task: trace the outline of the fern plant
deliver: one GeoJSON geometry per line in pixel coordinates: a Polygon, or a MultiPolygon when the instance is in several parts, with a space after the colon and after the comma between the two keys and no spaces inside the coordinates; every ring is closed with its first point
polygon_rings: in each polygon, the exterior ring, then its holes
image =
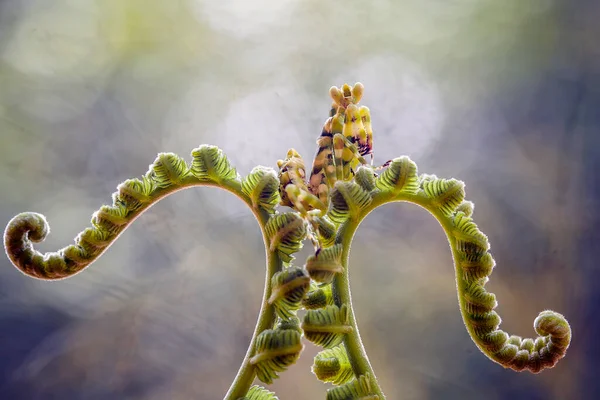
{"type": "Polygon", "coordinates": [[[268,167],[255,167],[246,178],[239,175],[219,148],[205,145],[193,150],[191,165],[175,154],[161,152],[144,176],[122,182],[112,197],[112,205],[104,205],[92,215],[91,226],[76,236],[75,243],[55,252],[42,254],[34,249],[33,242],[42,242],[50,230],[44,215],[22,212],[9,222],[4,235],[4,244],[8,257],[21,272],[38,279],[51,280],[67,278],[80,272],[98,258],[140,214],[164,197],[179,190],[196,186],[215,186],[231,192],[247,204],[261,227],[267,255],[267,276],[261,308],[253,337],[238,373],[225,397],[229,400],[259,400],[278,399],[274,393],[253,383],[256,378],[267,385],[298,360],[303,348],[303,337],[324,349],[315,358],[312,370],[317,378],[336,385],[326,393],[328,400],[385,398],[362,344],[351,300],[348,273],[349,254],[353,237],[362,220],[374,209],[390,202],[411,202],[427,210],[439,223],[447,236],[454,262],[459,306],[468,333],[482,353],[502,366],[518,371],[527,370],[536,373],[554,366],[565,354],[571,339],[571,327],[562,315],[552,311],[542,311],[533,323],[538,336],[534,339],[511,336],[499,328],[501,320],[496,311],[496,297],[484,288],[496,263],[490,254],[488,240],[473,221],[473,204],[465,199],[464,182],[418,173],[416,164],[406,156],[391,160],[378,167],[372,165],[373,136],[369,109],[359,104],[363,91],[362,84],[329,89],[333,101],[330,114],[317,141],[318,149],[308,177],[303,159],[294,149],[289,149],[286,159],[277,161],[278,171],[268,167]],[[308,238],[315,252],[300,266],[293,257],[308,238]],[[282,211],[278,206],[287,206],[292,210],[282,211]],[[300,320],[298,310],[307,310],[300,320]]]}

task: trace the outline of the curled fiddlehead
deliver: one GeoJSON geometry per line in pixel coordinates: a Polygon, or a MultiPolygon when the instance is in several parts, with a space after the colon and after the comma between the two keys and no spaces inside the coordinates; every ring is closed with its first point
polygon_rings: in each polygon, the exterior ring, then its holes
{"type": "Polygon", "coordinates": [[[520,371],[526,369],[534,373],[554,366],[565,354],[571,339],[571,327],[562,315],[552,311],[543,311],[533,322],[539,337],[533,339],[510,336],[499,328],[501,319],[494,310],[497,305],[495,295],[486,291],[485,285],[495,265],[487,238],[472,220],[474,204],[465,200],[464,183],[455,179],[440,179],[434,175],[418,174],[416,164],[406,156],[394,159],[377,168],[367,165],[364,157],[373,155],[372,130],[369,108],[358,106],[364,89],[361,84],[331,89],[332,110],[317,142],[319,147],[307,183],[304,160],[291,148],[286,159],[278,161],[279,174],[269,167],[256,167],[242,180],[219,148],[205,145],[193,150],[191,165],[172,153],[160,153],[145,176],[120,183],[110,206],[103,206],[92,216],[92,225],[77,236],[74,244],[52,253],[42,254],[33,248],[33,243],[42,241],[50,231],[44,215],[34,213],[19,214],[9,222],[4,235],[5,250],[13,264],[25,274],[42,279],[61,279],[78,273],[97,259],[136,218],[153,204],[170,193],[192,186],[216,186],[232,192],[251,208],[261,227],[267,255],[267,273],[262,306],[253,337],[242,365],[225,398],[229,400],[277,400],[275,394],[259,386],[250,386],[255,377],[268,385],[297,360],[303,349],[302,336],[325,349],[314,358],[313,371],[318,379],[338,385],[327,392],[327,400],[353,399],[374,400],[384,398],[362,345],[350,298],[348,264],[351,241],[360,223],[372,210],[386,203],[401,201],[414,203],[426,209],[437,219],[447,235],[454,261],[460,309],[466,327],[472,339],[486,356],[505,367],[520,371]],[[315,253],[307,258],[304,268],[292,264],[295,255],[308,237],[314,243],[315,253]],[[307,310],[301,324],[295,313],[301,306],[307,310]],[[291,206],[292,212],[279,213],[276,205],[291,206]]]}
{"type": "MultiPolygon", "coordinates": [[[[455,264],[460,309],[467,329],[473,340],[486,356],[505,367],[520,371],[526,369],[534,373],[553,366],[565,355],[571,339],[571,328],[562,315],[552,311],[543,311],[534,322],[534,327],[539,336],[535,339],[523,339],[517,336],[510,336],[499,328],[501,319],[494,309],[497,305],[495,296],[485,290],[484,286],[495,265],[489,250],[488,240],[471,219],[474,204],[464,200],[464,183],[454,179],[440,179],[433,175],[418,175],[416,165],[407,156],[392,161],[388,168],[375,181],[376,190],[369,191],[372,202],[360,200],[367,207],[357,207],[360,211],[355,218],[341,221],[337,240],[343,244],[344,250],[342,261],[345,272],[347,268],[349,244],[360,221],[376,207],[391,202],[401,201],[414,203],[428,210],[440,223],[447,235],[455,264]]],[[[363,376],[372,372],[356,330],[352,329],[343,340],[356,376],[363,376]]],[[[332,285],[336,305],[349,304],[349,290],[346,273],[335,276],[332,285]]],[[[356,328],[352,309],[349,307],[349,319],[351,327],[356,328]]],[[[344,209],[353,209],[349,203],[344,209]]],[[[362,184],[364,188],[368,190],[369,186],[362,184]]]]}
{"type": "Polygon", "coordinates": [[[320,283],[331,283],[335,275],[343,272],[343,267],[341,263],[342,247],[339,243],[333,246],[319,251],[314,255],[308,256],[306,263],[306,269],[313,280],[320,283]]]}
{"type": "MultiPolygon", "coordinates": [[[[170,153],[160,153],[145,175],[140,178],[129,179],[119,185],[112,197],[113,203],[102,207],[92,215],[92,225],[77,236],[75,243],[56,252],[43,254],[34,249],[33,243],[42,241],[49,232],[49,226],[44,216],[36,213],[23,213],[16,216],[8,223],[4,236],[5,250],[12,263],[23,273],[36,278],[49,280],[66,278],[81,271],[95,261],[138,216],[165,196],[182,189],[195,186],[214,186],[230,191],[244,201],[254,213],[263,232],[264,239],[272,245],[267,248],[267,278],[264,298],[271,294],[271,277],[283,268],[283,261],[280,255],[287,261],[291,260],[291,254],[300,248],[305,230],[304,224],[297,224],[296,219],[283,217],[271,220],[275,206],[279,201],[278,180],[274,170],[264,167],[258,167],[242,180],[220,149],[214,146],[203,145],[192,151],[192,162],[189,166],[181,157],[170,153]]],[[[275,306],[265,300],[259,316],[253,339],[244,362],[227,396],[228,400],[242,398],[248,393],[249,399],[275,399],[269,392],[258,388],[248,391],[257,370],[250,361],[256,349],[255,342],[259,334],[272,328],[275,321],[275,306]]],[[[303,287],[291,297],[284,298],[285,307],[279,305],[278,310],[291,310],[298,305],[309,286],[308,277],[304,271],[303,287]]],[[[300,335],[298,327],[295,336],[300,335]]]]}
{"type": "Polygon", "coordinates": [[[284,270],[275,273],[272,278],[272,293],[268,301],[275,306],[275,310],[280,318],[284,319],[288,319],[295,315],[296,310],[298,309],[310,286],[310,279],[307,273],[302,267],[292,266],[284,270]]]}
{"type": "Polygon", "coordinates": [[[246,396],[239,400],[278,400],[278,397],[272,392],[260,386],[256,385],[251,387],[246,396]]]}
{"type": "Polygon", "coordinates": [[[336,385],[344,384],[354,378],[354,374],[345,348],[343,344],[342,344],[335,347],[321,351],[315,358],[312,370],[318,379],[325,382],[330,382],[336,385]]]}
{"type": "Polygon", "coordinates": [[[25,274],[41,279],[62,279],[78,273],[97,259],[138,216],[152,205],[168,194],[186,187],[201,185],[219,186],[236,194],[248,203],[250,199],[241,192],[239,178],[220,149],[213,146],[202,146],[192,152],[194,158],[190,169],[183,159],[173,153],[160,153],[145,175],[140,178],[129,179],[120,184],[112,197],[113,204],[103,206],[92,215],[92,227],[86,229],[75,238],[75,243],[55,252],[42,254],[33,248],[33,242],[43,241],[50,229],[45,217],[36,213],[23,213],[14,217],[7,226],[4,236],[4,243],[7,255],[15,266],[25,274]],[[203,160],[207,159],[212,160],[212,164],[203,160]]]}
{"type": "Polygon", "coordinates": [[[250,363],[256,366],[258,379],[265,383],[269,384],[278,377],[277,373],[283,371],[296,362],[304,347],[301,341],[301,331],[298,327],[297,323],[285,321],[275,329],[266,330],[260,333],[257,338],[255,355],[250,359],[250,363]]]}

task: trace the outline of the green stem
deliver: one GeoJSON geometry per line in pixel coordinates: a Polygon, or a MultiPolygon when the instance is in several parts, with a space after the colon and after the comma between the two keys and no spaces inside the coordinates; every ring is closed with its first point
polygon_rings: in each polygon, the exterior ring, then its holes
{"type": "MultiPolygon", "coordinates": [[[[344,344],[354,373],[357,377],[368,373],[373,377],[372,390],[383,399],[386,399],[378,383],[363,345],[359,332],[352,304],[349,280],[349,255],[354,235],[360,224],[370,212],[383,204],[400,201],[416,204],[428,210],[441,224],[449,239],[452,238],[443,218],[428,207],[428,199],[422,196],[405,194],[394,196],[384,192],[375,194],[371,203],[365,208],[360,213],[355,219],[349,219],[340,226],[336,239],[336,243],[341,243],[343,247],[342,262],[345,272],[336,276],[332,284],[332,290],[335,304],[339,307],[343,304],[347,305],[349,322],[353,329],[351,333],[345,335],[344,344]]],[[[462,280],[457,273],[457,279],[460,284],[462,280]]]]}
{"type": "MultiPolygon", "coordinates": [[[[352,328],[352,331],[344,336],[344,344],[354,373],[356,377],[369,373],[371,376],[375,377],[373,370],[363,345],[359,332],[352,304],[349,277],[349,254],[352,240],[362,218],[355,220],[350,219],[341,225],[337,237],[336,242],[341,243],[343,248],[342,259],[342,264],[344,268],[344,273],[337,275],[332,283],[332,292],[335,304],[339,307],[345,304],[348,309],[348,322],[352,328]]],[[[373,380],[373,389],[382,399],[386,399],[380,388],[376,379],[373,380]]]]}
{"type": "Polygon", "coordinates": [[[269,240],[264,229],[265,224],[268,216],[259,218],[257,214],[257,219],[261,227],[263,234],[267,260],[267,268],[265,280],[265,288],[262,300],[262,303],[253,335],[245,357],[234,380],[225,396],[224,400],[236,400],[244,397],[250,388],[256,376],[256,370],[249,360],[254,356],[257,338],[260,333],[267,329],[271,329],[274,325],[276,318],[274,307],[267,302],[272,292],[271,281],[271,276],[282,269],[282,263],[276,251],[270,251],[267,244],[269,240]]]}
{"type": "Polygon", "coordinates": [[[245,358],[235,379],[226,395],[226,399],[236,400],[245,396],[251,385],[256,375],[255,369],[248,360],[253,356],[257,335],[266,329],[272,328],[275,322],[275,314],[273,306],[269,305],[267,301],[271,293],[271,276],[282,268],[282,263],[276,251],[271,252],[267,244],[269,239],[264,228],[271,215],[267,211],[253,206],[252,201],[242,191],[240,181],[236,179],[219,181],[200,181],[192,175],[188,175],[176,183],[154,191],[149,201],[137,210],[129,212],[126,221],[112,237],[103,249],[79,264],[76,270],[59,271],[54,275],[50,276],[41,274],[37,269],[48,257],[34,250],[28,235],[29,231],[33,229],[36,236],[41,236],[35,241],[43,240],[49,229],[49,226],[30,226],[26,224],[39,223],[39,219],[26,213],[18,217],[14,223],[9,223],[4,241],[10,245],[14,242],[20,247],[6,245],[7,253],[15,266],[25,273],[33,277],[49,279],[65,278],[79,272],[90,265],[99,258],[138,217],[163,198],[178,191],[192,187],[203,186],[210,186],[219,188],[234,194],[248,205],[256,218],[262,232],[266,250],[267,266],[264,295],[254,334],[245,358]],[[28,265],[30,259],[38,259],[38,264],[28,265]],[[25,255],[25,249],[29,252],[25,255]]]}

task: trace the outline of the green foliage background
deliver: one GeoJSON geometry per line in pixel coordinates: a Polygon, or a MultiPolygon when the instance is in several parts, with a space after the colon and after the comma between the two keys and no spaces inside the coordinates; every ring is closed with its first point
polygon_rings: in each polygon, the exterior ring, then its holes
{"type": "MultiPolygon", "coordinates": [[[[293,146],[309,161],[329,108],[328,87],[358,81],[365,84],[364,104],[370,107],[373,119],[376,164],[406,154],[418,163],[420,171],[465,180],[479,227],[489,236],[497,266],[487,287],[497,295],[504,329],[516,335],[533,336],[531,322],[543,308],[553,309],[569,318],[574,337],[567,356],[556,368],[537,376],[506,371],[486,359],[471,342],[459,316],[450,252],[441,228],[425,211],[406,205],[391,205],[375,211],[358,231],[350,261],[353,298],[363,340],[383,388],[390,399],[498,399],[584,399],[600,393],[593,371],[600,367],[597,360],[598,252],[600,129],[600,53],[596,44],[600,7],[593,1],[540,0],[378,1],[255,0],[204,1],[114,0],[6,0],[0,4],[0,226],[22,210],[46,214],[53,232],[39,248],[47,252],[64,246],[89,223],[92,212],[107,202],[119,181],[143,174],[160,150],[186,155],[202,142],[220,146],[243,176],[258,164],[272,166],[293,146]]],[[[256,320],[264,279],[264,256],[260,233],[252,215],[239,200],[225,192],[204,188],[175,194],[141,217],[93,267],[69,280],[51,283],[27,279],[0,257],[0,398],[40,398],[215,399],[223,397],[244,355],[256,320]]],[[[317,349],[309,343],[299,362],[272,386],[283,400],[324,398],[325,388],[309,371],[317,349]]]]}

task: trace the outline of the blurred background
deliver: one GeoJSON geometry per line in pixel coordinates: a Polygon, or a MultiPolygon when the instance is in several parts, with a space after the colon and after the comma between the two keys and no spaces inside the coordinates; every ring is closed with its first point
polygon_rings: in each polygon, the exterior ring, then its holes
{"type": "MultiPolygon", "coordinates": [[[[364,343],[388,399],[593,399],[600,395],[599,286],[600,158],[600,3],[592,0],[459,0],[449,1],[185,0],[4,0],[0,2],[0,227],[21,211],[45,213],[53,232],[38,248],[50,252],[69,245],[122,180],[143,175],[159,151],[175,152],[190,160],[190,151],[204,142],[220,146],[243,176],[257,164],[274,167],[292,146],[310,163],[316,149],[315,141],[329,112],[329,86],[360,81],[366,86],[363,103],[372,109],[376,164],[408,154],[423,172],[465,180],[468,198],[476,204],[474,219],[489,237],[497,266],[487,287],[498,296],[502,328],[512,334],[533,337],[532,321],[545,308],[562,313],[569,319],[575,336],[566,358],[553,369],[536,375],[505,370],[482,355],[469,338],[459,313],[450,251],[440,226],[425,211],[407,204],[387,205],[370,214],[355,238],[350,266],[354,304],[364,343]]],[[[71,279],[55,282],[36,281],[20,274],[3,255],[0,259],[0,399],[220,399],[226,393],[250,342],[263,290],[265,257],[259,228],[250,211],[233,195],[213,188],[196,188],[166,198],[135,222],[93,266],[71,279]]],[[[271,386],[282,399],[323,399],[327,388],[309,372],[317,348],[308,343],[300,361],[271,386]]],[[[308,244],[298,258],[300,264],[310,252],[308,244]]]]}

